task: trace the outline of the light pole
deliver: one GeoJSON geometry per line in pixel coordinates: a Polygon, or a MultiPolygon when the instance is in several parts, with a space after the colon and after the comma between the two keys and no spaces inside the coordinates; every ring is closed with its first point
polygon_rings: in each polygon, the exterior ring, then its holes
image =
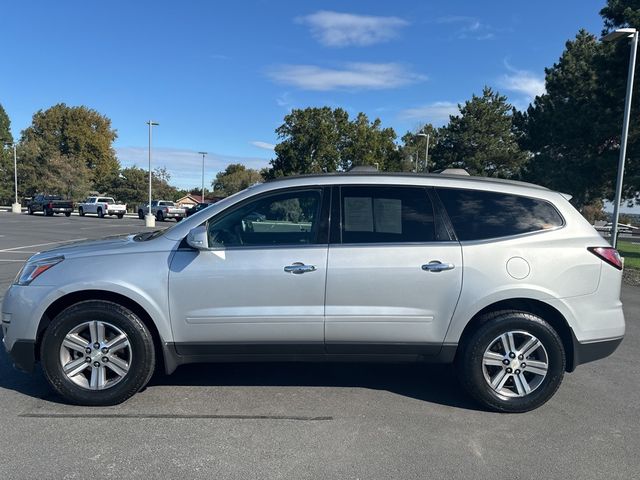
{"type": "Polygon", "coordinates": [[[152,130],[153,125],[158,127],[159,123],[149,120],[146,124],[149,126],[148,131],[149,146],[148,147],[148,162],[149,160],[148,173],[149,176],[148,181],[149,182],[148,189],[148,210],[145,216],[145,225],[148,227],[155,227],[155,218],[153,214],[151,209],[152,197],[152,182],[151,159],[151,152],[152,130]]]}
{"type": "Polygon", "coordinates": [[[12,213],[21,213],[21,205],[18,200],[17,181],[17,147],[16,143],[5,142],[5,145],[13,147],[14,167],[14,178],[15,200],[12,206],[12,213]]]}
{"type": "Polygon", "coordinates": [[[207,154],[207,152],[206,152],[200,151],[202,152],[197,152],[202,155],[202,202],[203,204],[205,200],[204,181],[204,167],[205,157],[207,154]]]}
{"type": "Polygon", "coordinates": [[[601,39],[608,42],[617,40],[621,38],[632,38],[631,45],[625,101],[619,161],[617,175],[613,217],[611,236],[611,245],[616,249],[618,233],[619,207],[621,202],[624,170],[629,126],[632,95],[638,40],[638,31],[634,28],[623,28],[611,32],[601,39]]]}
{"type": "Polygon", "coordinates": [[[417,136],[424,137],[426,137],[426,143],[425,162],[425,166],[424,170],[428,173],[428,160],[429,146],[430,136],[427,132],[427,134],[423,133],[418,133],[417,136]]]}

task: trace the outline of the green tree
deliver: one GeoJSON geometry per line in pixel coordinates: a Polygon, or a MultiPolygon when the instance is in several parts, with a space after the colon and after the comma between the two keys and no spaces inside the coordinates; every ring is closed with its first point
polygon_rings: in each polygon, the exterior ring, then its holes
{"type": "Polygon", "coordinates": [[[46,192],[51,193],[57,193],[63,195],[75,201],[81,200],[87,196],[91,186],[91,172],[83,159],[76,157],[55,153],[49,159],[49,168],[46,173],[45,180],[47,187],[46,192]]]}
{"type": "Polygon", "coordinates": [[[43,111],[38,111],[33,115],[32,124],[22,132],[21,145],[21,164],[24,168],[23,179],[25,189],[29,195],[44,188],[51,158],[75,158],[83,160],[91,173],[91,180],[95,190],[106,190],[118,175],[119,165],[112,144],[118,134],[111,127],[111,121],[96,111],[83,106],[70,107],[62,103],[43,111]]]}
{"type": "Polygon", "coordinates": [[[2,105],[0,103],[0,204],[7,204],[12,203],[14,198],[14,188],[13,153],[11,148],[5,147],[5,143],[13,143],[13,137],[10,130],[10,120],[2,105]]]}
{"type": "Polygon", "coordinates": [[[315,108],[295,109],[285,116],[283,124],[275,130],[280,141],[275,148],[276,159],[271,160],[271,168],[269,172],[269,177],[310,173],[324,173],[336,171],[341,165],[341,151],[345,146],[349,124],[348,112],[340,108],[333,109],[329,107],[315,108]]]}
{"type": "Polygon", "coordinates": [[[400,171],[416,171],[421,172],[434,170],[433,157],[433,149],[436,144],[438,138],[439,132],[431,123],[425,125],[416,132],[408,132],[401,138],[402,146],[400,147],[401,165],[400,171]],[[427,141],[427,133],[429,144],[429,161],[425,169],[425,164],[427,141]]]}
{"type": "Polygon", "coordinates": [[[381,120],[377,118],[371,122],[364,113],[359,113],[355,119],[349,123],[343,149],[340,153],[340,164],[341,170],[346,171],[355,166],[377,166],[379,170],[395,171],[400,170],[401,156],[395,143],[396,135],[393,128],[381,128],[381,120]]]}
{"type": "Polygon", "coordinates": [[[218,173],[211,184],[213,188],[214,193],[218,195],[228,196],[244,189],[256,183],[263,181],[263,177],[261,173],[254,169],[250,169],[241,164],[229,164],[226,169],[218,173]]]}
{"type": "Polygon", "coordinates": [[[512,106],[508,103],[506,97],[485,86],[481,96],[474,95],[463,105],[459,105],[460,115],[451,116],[449,124],[438,131],[438,141],[433,150],[434,168],[463,168],[473,175],[509,178],[516,176],[528,157],[528,153],[521,150],[513,126],[512,106]]]}

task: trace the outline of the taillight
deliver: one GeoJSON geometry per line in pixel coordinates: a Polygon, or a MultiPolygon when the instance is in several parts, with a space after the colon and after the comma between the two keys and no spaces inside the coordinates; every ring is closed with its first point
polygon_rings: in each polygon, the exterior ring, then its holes
{"type": "Polygon", "coordinates": [[[47,208],[51,209],[53,208],[53,204],[51,202],[49,203],[47,208]]]}
{"type": "Polygon", "coordinates": [[[588,247],[589,251],[607,263],[620,270],[622,270],[623,266],[622,260],[618,252],[615,248],[611,247],[588,247]]]}
{"type": "Polygon", "coordinates": [[[105,209],[108,209],[109,206],[106,202],[105,205],[105,209]]]}

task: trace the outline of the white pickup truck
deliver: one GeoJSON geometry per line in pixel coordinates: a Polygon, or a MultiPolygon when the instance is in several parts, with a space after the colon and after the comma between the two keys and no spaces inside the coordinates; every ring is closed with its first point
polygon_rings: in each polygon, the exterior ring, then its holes
{"type": "Polygon", "coordinates": [[[114,216],[115,215],[121,219],[126,214],[126,204],[119,204],[111,197],[99,197],[94,196],[86,198],[86,200],[78,204],[78,211],[80,216],[84,216],[86,214],[97,214],[101,219],[106,215],[114,216]]]}

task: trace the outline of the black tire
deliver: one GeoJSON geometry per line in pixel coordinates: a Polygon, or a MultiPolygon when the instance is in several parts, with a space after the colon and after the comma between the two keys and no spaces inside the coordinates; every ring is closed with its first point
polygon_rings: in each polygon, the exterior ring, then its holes
{"type": "Polygon", "coordinates": [[[85,215],[84,211],[82,207],[79,207],[78,212],[79,212],[79,216],[83,217],[85,215]]]}
{"type": "Polygon", "coordinates": [[[34,213],[34,212],[31,206],[29,206],[28,209],[28,213],[29,215],[33,215],[34,213]]]}
{"type": "Polygon", "coordinates": [[[144,214],[143,210],[139,209],[141,210],[138,210],[138,218],[140,219],[144,219],[144,214]]]}
{"type": "Polygon", "coordinates": [[[117,214],[118,219],[122,219],[124,215],[122,214],[117,214]]]}
{"type": "Polygon", "coordinates": [[[99,218],[104,218],[104,213],[102,209],[103,208],[98,208],[97,210],[97,214],[99,218]]]}
{"type": "Polygon", "coordinates": [[[157,222],[158,221],[164,222],[165,220],[163,213],[160,211],[158,211],[156,215],[157,222]]]}
{"type": "Polygon", "coordinates": [[[89,300],[71,306],[55,317],[45,332],[41,343],[40,356],[45,377],[54,389],[69,402],[80,405],[95,406],[103,406],[119,404],[131,397],[147,384],[153,374],[155,366],[155,354],[152,336],[146,326],[133,312],[116,303],[98,300],[89,300]],[[115,326],[127,335],[132,353],[129,369],[119,382],[102,390],[91,390],[74,383],[63,371],[60,359],[60,354],[62,343],[68,333],[76,327],[86,322],[88,319],[106,322],[115,326]]]}
{"type": "Polygon", "coordinates": [[[175,218],[176,222],[176,223],[181,221],[182,219],[182,217],[177,217],[175,218]]]}
{"type": "Polygon", "coordinates": [[[71,212],[65,212],[65,216],[68,217],[72,216],[71,215],[71,212]]]}
{"type": "MultiPolygon", "coordinates": [[[[565,353],[562,341],[556,331],[545,321],[536,315],[521,311],[500,311],[487,314],[481,320],[481,325],[471,334],[464,339],[456,359],[456,366],[461,384],[468,393],[483,406],[495,411],[513,413],[526,412],[540,407],[554,395],[562,382],[566,365],[565,353]],[[483,363],[484,352],[505,332],[524,332],[537,338],[545,349],[548,364],[546,374],[537,387],[533,388],[531,392],[523,396],[505,396],[494,390],[485,378],[483,363]]],[[[520,360],[515,356],[513,362],[527,362],[528,358],[520,360]]],[[[507,383],[511,381],[515,392],[515,374],[507,383]]],[[[529,379],[539,378],[529,374],[529,379]]],[[[489,367],[497,370],[504,367],[489,367]]],[[[505,371],[510,371],[505,365],[505,371]]]]}
{"type": "Polygon", "coordinates": [[[48,208],[49,207],[45,207],[43,211],[44,215],[47,216],[53,216],[54,214],[53,210],[48,208]]]}

